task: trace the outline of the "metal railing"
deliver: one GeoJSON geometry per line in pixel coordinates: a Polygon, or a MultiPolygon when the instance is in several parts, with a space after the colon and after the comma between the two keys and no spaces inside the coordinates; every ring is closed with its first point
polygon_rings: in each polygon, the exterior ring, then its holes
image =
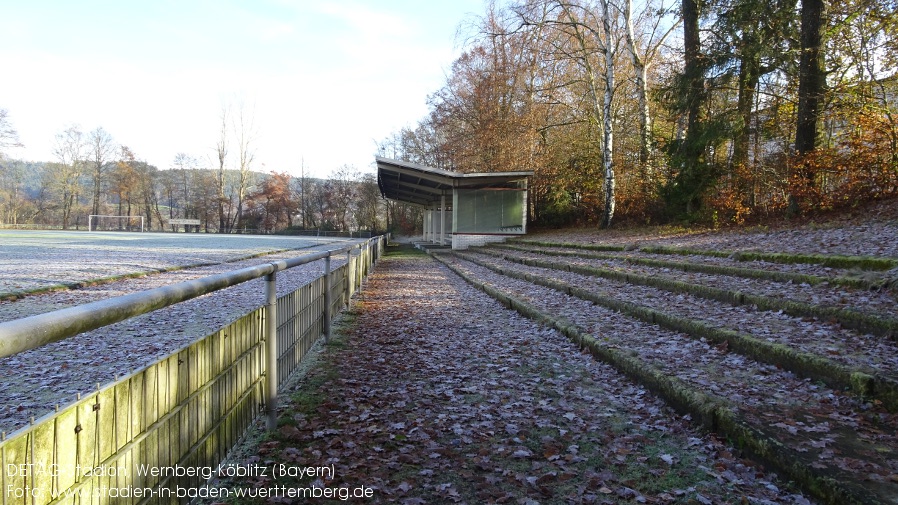
{"type": "Polygon", "coordinates": [[[0,435],[0,505],[42,505],[50,503],[177,503],[186,501],[178,494],[201,485],[262,410],[266,412],[268,428],[276,426],[277,390],[318,337],[329,338],[331,314],[347,303],[384,249],[385,237],[375,237],[362,243],[252,267],[0,324],[0,357],[5,357],[254,279],[265,277],[266,305],[246,315],[226,327],[92,393],[6,437],[0,435]],[[323,276],[278,299],[275,292],[277,272],[322,259],[326,262],[323,276]],[[347,253],[347,263],[331,270],[332,256],[347,253]]]}

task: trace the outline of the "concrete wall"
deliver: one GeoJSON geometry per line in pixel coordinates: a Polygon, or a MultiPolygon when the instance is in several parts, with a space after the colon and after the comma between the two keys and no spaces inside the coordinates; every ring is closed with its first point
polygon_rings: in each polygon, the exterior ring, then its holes
{"type": "Polygon", "coordinates": [[[476,247],[485,245],[489,243],[502,242],[506,240],[509,237],[505,235],[489,235],[467,234],[454,234],[452,237],[452,249],[466,249],[470,247],[476,247]]]}

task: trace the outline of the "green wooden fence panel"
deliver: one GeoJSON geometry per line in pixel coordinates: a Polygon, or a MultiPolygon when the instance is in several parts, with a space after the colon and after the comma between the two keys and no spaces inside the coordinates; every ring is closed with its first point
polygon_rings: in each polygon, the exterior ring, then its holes
{"type": "MultiPolygon", "coordinates": [[[[264,306],[242,317],[231,324],[151,364],[96,391],[0,441],[2,499],[0,505],[93,504],[172,504],[181,502],[171,490],[201,486],[204,476],[172,476],[175,467],[214,469],[263,410],[265,377],[264,323],[266,315],[264,306]],[[116,493],[145,489],[153,490],[153,496],[112,496],[116,493]],[[143,469],[157,469],[148,475],[143,469]]],[[[323,332],[324,292],[330,289],[333,315],[350,302],[347,297],[356,292],[384,247],[383,240],[348,256],[348,263],[332,270],[328,287],[323,276],[277,300],[278,382],[284,383],[323,332]]]]}

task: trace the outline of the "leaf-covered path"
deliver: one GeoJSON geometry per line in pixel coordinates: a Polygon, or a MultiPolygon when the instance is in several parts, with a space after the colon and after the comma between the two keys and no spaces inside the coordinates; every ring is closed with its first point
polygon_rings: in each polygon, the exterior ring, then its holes
{"type": "Polygon", "coordinates": [[[731,448],[698,430],[649,392],[575,347],[565,336],[518,315],[472,287],[432,258],[405,250],[388,254],[378,265],[351,312],[345,331],[322,354],[282,406],[278,433],[253,448],[243,462],[280,463],[297,466],[334,466],[334,477],[273,481],[267,477],[229,481],[228,486],[312,485],[321,487],[374,488],[373,497],[365,503],[810,503],[775,476],[738,458],[731,448]]]}

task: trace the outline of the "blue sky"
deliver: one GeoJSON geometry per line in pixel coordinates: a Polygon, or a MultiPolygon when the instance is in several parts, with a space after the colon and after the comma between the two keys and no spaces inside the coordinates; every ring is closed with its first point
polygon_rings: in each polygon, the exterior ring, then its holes
{"type": "Polygon", "coordinates": [[[25,147],[8,152],[12,157],[51,162],[55,135],[74,123],[87,132],[101,125],[118,143],[127,145],[138,157],[160,168],[169,168],[176,154],[182,151],[207,163],[213,156],[222,106],[227,102],[252,114],[257,134],[254,169],[285,171],[298,175],[303,158],[307,173],[322,177],[345,164],[370,172],[377,143],[404,126],[413,125],[427,113],[426,98],[443,84],[452,61],[460,54],[463,37],[456,36],[459,25],[485,13],[484,0],[416,1],[393,0],[319,1],[283,0],[165,0],[143,1],[115,0],[0,0],[0,108],[5,108],[25,147]]]}

